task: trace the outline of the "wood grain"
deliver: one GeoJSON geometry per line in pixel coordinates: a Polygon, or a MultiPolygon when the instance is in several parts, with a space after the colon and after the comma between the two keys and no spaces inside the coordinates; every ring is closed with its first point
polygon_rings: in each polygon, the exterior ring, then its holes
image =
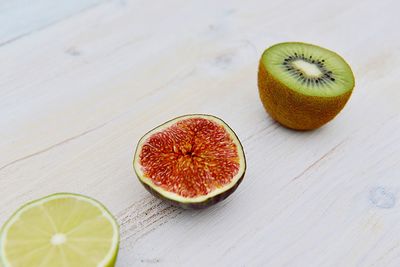
{"type": "Polygon", "coordinates": [[[18,206],[29,200],[60,191],[83,193],[99,199],[115,214],[121,225],[121,247],[117,266],[398,266],[400,262],[400,215],[398,202],[400,191],[400,96],[398,77],[400,69],[399,1],[238,1],[154,1],[132,0],[108,1],[56,1],[4,1],[0,6],[1,25],[9,25],[0,30],[0,176],[0,225],[4,222],[18,206]],[[220,204],[203,211],[185,211],[171,207],[149,195],[136,179],[131,164],[136,141],[148,130],[171,118],[188,113],[209,113],[223,118],[236,132],[243,143],[248,161],[248,169],[245,179],[235,194],[220,204]],[[304,41],[327,47],[340,53],[352,65],[356,78],[356,88],[348,104],[336,119],[321,129],[310,132],[294,132],[281,127],[269,118],[259,101],[256,81],[258,60],[265,48],[279,41],[304,41]],[[22,16],[25,23],[16,23],[22,16]]]}
{"type": "Polygon", "coordinates": [[[32,4],[32,2],[28,0],[4,0],[0,2],[0,8],[1,12],[0,21],[1,25],[3,25],[0,29],[0,46],[11,43],[19,39],[44,29],[63,20],[85,11],[93,7],[102,2],[101,0],[79,0],[59,1],[37,0],[32,4]]]}

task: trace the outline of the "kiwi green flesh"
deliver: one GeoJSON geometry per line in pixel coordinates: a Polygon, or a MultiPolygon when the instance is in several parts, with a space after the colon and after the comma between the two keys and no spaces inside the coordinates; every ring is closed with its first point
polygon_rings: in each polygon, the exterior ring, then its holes
{"type": "Polygon", "coordinates": [[[351,90],[354,86],[354,77],[351,69],[344,59],[334,52],[324,48],[310,44],[294,42],[288,42],[275,45],[266,50],[262,56],[261,62],[269,73],[287,87],[299,93],[310,96],[329,97],[333,97],[341,95],[351,90]]]}

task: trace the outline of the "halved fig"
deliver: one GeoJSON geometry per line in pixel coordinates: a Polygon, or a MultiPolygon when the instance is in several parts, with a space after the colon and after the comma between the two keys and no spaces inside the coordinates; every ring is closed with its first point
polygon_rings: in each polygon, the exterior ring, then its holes
{"type": "Polygon", "coordinates": [[[209,115],[186,115],[171,120],[155,128],[142,137],[137,146],[133,163],[135,171],[140,181],[150,193],[176,206],[189,209],[204,208],[223,200],[236,190],[244,176],[246,168],[246,162],[243,148],[237,136],[227,124],[219,118],[209,115]]]}

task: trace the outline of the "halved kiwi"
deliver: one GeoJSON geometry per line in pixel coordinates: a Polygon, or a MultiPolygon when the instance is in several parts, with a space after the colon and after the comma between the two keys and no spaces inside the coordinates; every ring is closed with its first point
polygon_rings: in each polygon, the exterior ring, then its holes
{"type": "Polygon", "coordinates": [[[258,82],[259,92],[261,100],[267,112],[276,120],[286,127],[299,130],[309,130],[317,128],[323,125],[334,118],[341,110],[348,100],[352,92],[354,85],[354,76],[350,67],[343,58],[334,52],[318,46],[310,44],[295,42],[278,43],[264,51],[259,64],[258,82]]]}

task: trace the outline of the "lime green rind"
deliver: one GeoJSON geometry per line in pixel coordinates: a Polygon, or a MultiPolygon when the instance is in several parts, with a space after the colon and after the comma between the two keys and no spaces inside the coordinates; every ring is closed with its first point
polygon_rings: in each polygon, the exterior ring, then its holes
{"type": "Polygon", "coordinates": [[[261,61],[267,70],[269,72],[278,80],[292,90],[305,95],[324,97],[333,97],[341,95],[353,89],[355,82],[353,73],[350,67],[342,57],[333,51],[315,45],[298,42],[286,42],[274,45],[264,51],[261,61]],[[305,57],[309,57],[310,55],[315,59],[324,59],[326,68],[332,71],[336,79],[336,82],[330,82],[326,85],[322,86],[308,86],[299,82],[285,70],[282,64],[287,55],[292,55],[295,51],[298,53],[304,53],[305,57]]]}
{"type": "Polygon", "coordinates": [[[30,206],[51,198],[66,196],[64,197],[74,196],[84,200],[88,200],[92,203],[99,206],[101,211],[106,213],[110,219],[109,221],[111,222],[113,227],[116,231],[116,240],[113,240],[113,244],[114,248],[109,251],[109,255],[97,266],[102,267],[113,267],[117,259],[120,239],[119,230],[119,226],[115,218],[109,210],[101,203],[95,199],[84,195],[74,193],[60,192],[61,193],[56,193],[28,202],[15,211],[12,215],[3,225],[0,230],[0,267],[12,267],[7,261],[4,256],[3,246],[4,240],[4,232],[10,222],[14,220],[16,216],[23,212],[26,208],[30,206]]]}

